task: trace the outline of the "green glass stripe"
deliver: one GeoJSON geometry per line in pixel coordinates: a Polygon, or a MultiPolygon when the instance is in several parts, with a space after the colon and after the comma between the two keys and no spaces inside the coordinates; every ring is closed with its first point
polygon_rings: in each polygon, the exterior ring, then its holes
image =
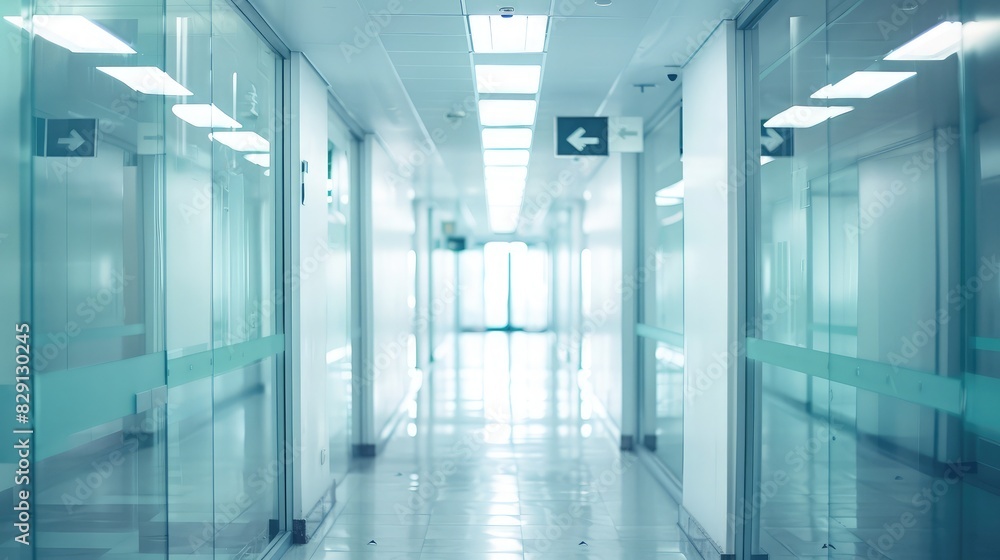
{"type": "Polygon", "coordinates": [[[747,338],[747,354],[748,358],[768,363],[780,367],[819,377],[828,378],[829,366],[827,354],[803,348],[755,338],[747,338]]]}
{"type": "Polygon", "coordinates": [[[636,324],[636,331],[638,335],[671,345],[682,349],[684,345],[684,338],[683,334],[668,330],[640,323],[636,324]]]}
{"type": "Polygon", "coordinates": [[[968,427],[978,433],[992,439],[1000,439],[1000,379],[971,373],[967,373],[965,377],[966,391],[966,419],[968,427]]]}
{"type": "Polygon", "coordinates": [[[215,356],[215,375],[222,374],[248,365],[283,351],[284,347],[284,335],[275,335],[217,349],[213,352],[215,356]]]}
{"type": "Polygon", "coordinates": [[[284,336],[279,334],[189,355],[169,360],[167,379],[169,387],[176,387],[206,377],[222,374],[248,365],[283,351],[284,347],[284,336]]]}
{"type": "Polygon", "coordinates": [[[166,354],[162,352],[88,367],[37,374],[34,380],[33,405],[37,451],[42,459],[72,448],[68,437],[77,432],[135,414],[135,394],[164,385],[166,354]]]}
{"type": "Polygon", "coordinates": [[[830,354],[830,380],[836,382],[908,401],[922,406],[934,408],[960,416],[963,411],[962,401],[963,385],[961,378],[947,377],[925,372],[895,367],[884,363],[830,354]]]}
{"type": "Polygon", "coordinates": [[[938,409],[957,415],[962,415],[963,384],[961,379],[941,376],[930,373],[895,367],[888,364],[818,351],[754,338],[747,338],[747,354],[748,358],[861,389],[901,399],[921,405],[938,409]]]}
{"type": "Polygon", "coordinates": [[[213,352],[209,350],[173,359],[168,360],[167,367],[167,385],[170,387],[176,387],[206,377],[212,376],[213,372],[213,352]]]}
{"type": "Polygon", "coordinates": [[[973,343],[973,347],[978,350],[1000,352],[1000,339],[979,337],[975,337],[972,339],[973,343]]]}

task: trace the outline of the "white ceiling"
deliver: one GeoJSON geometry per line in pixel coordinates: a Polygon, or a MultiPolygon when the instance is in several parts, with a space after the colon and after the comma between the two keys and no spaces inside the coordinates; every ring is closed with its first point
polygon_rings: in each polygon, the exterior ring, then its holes
{"type": "MultiPolygon", "coordinates": [[[[333,91],[364,129],[379,133],[398,161],[406,159],[436,138],[436,148],[428,163],[418,166],[418,196],[460,202],[470,233],[488,233],[473,63],[542,63],[543,69],[525,206],[545,207],[561,172],[570,169],[575,181],[556,192],[557,198],[582,196],[584,178],[597,167],[553,156],[555,116],[614,115],[652,117],[676,94],[682,79],[670,83],[665,66],[677,67],[685,62],[720,20],[734,16],[745,0],[614,0],[611,6],[599,7],[591,0],[305,0],[251,0],[253,4],[291,49],[304,52],[329,82],[333,91]],[[466,14],[495,14],[503,6],[513,6],[517,15],[548,14],[550,20],[545,54],[472,55],[466,14]],[[467,118],[448,120],[447,113],[465,110],[467,118]],[[375,40],[365,35],[365,25],[377,32],[375,40]],[[640,94],[638,83],[657,85],[640,94]]],[[[544,209],[532,220],[522,217],[520,234],[536,235],[542,231],[544,209]]]]}

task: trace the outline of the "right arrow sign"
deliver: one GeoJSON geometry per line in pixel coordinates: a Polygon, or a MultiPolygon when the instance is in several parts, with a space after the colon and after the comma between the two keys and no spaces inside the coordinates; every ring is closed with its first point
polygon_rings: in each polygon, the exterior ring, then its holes
{"type": "Polygon", "coordinates": [[[761,155],[769,157],[785,157],[793,155],[793,143],[794,133],[792,128],[769,128],[764,126],[762,120],[761,129],[761,155]]]}

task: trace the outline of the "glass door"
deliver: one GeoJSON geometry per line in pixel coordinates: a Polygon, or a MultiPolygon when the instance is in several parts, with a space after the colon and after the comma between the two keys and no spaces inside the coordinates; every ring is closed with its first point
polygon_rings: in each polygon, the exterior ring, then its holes
{"type": "Polygon", "coordinates": [[[530,246],[521,242],[489,242],[483,246],[483,298],[485,325],[488,330],[516,330],[543,331],[548,328],[550,310],[548,289],[549,285],[548,254],[544,246],[536,245],[530,246]]]}

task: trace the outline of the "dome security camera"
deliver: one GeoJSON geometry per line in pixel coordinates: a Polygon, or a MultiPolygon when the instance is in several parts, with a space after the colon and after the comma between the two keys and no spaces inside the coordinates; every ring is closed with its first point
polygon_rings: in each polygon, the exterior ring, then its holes
{"type": "Polygon", "coordinates": [[[668,75],[667,73],[667,78],[672,82],[676,81],[678,77],[678,74],[674,73],[669,73],[668,75]]]}

